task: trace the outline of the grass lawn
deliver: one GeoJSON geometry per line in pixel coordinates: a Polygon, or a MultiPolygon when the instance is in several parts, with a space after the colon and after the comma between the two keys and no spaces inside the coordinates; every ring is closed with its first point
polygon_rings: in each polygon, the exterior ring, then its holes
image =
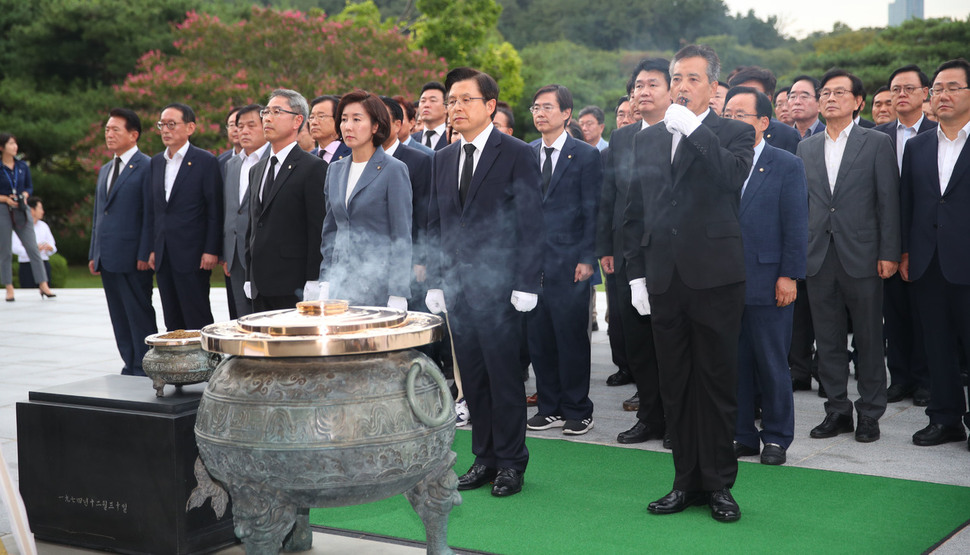
{"type": "MultiPolygon", "coordinates": [[[[67,283],[63,287],[70,288],[101,288],[102,284],[100,276],[91,275],[88,269],[87,265],[82,266],[76,265],[68,265],[67,283]]],[[[225,280],[224,275],[220,266],[212,271],[211,287],[225,287],[225,280]]]]}

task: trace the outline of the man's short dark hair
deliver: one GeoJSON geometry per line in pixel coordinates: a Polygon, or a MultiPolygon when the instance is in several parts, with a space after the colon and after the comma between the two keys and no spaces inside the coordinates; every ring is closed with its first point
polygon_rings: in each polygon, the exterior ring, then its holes
{"type": "Polygon", "coordinates": [[[777,98],[781,93],[785,93],[787,98],[787,96],[790,91],[790,86],[786,87],[784,87],[775,91],[773,95],[773,99],[777,100],[777,98]]]}
{"type": "Polygon", "coordinates": [[[263,105],[256,103],[240,107],[237,111],[235,120],[238,126],[238,124],[240,117],[251,112],[256,112],[258,116],[260,112],[264,107],[263,105]]]}
{"type": "Polygon", "coordinates": [[[747,82],[754,81],[759,82],[767,95],[771,98],[775,97],[775,89],[777,81],[774,75],[770,70],[756,66],[743,66],[736,69],[736,70],[729,80],[729,85],[732,87],[740,85],[747,82]]]}
{"type": "MultiPolygon", "coordinates": [[[[483,98],[483,102],[486,103],[490,100],[498,100],[499,91],[499,87],[496,81],[488,74],[469,67],[459,67],[448,72],[445,84],[447,91],[451,90],[455,83],[467,80],[474,80],[476,83],[483,98]]],[[[490,114],[490,118],[494,118],[494,111],[490,114]]],[[[447,99],[447,92],[445,96],[447,99]]]]}
{"type": "Polygon", "coordinates": [[[309,107],[311,111],[317,104],[327,101],[331,102],[332,110],[331,116],[335,114],[337,105],[339,104],[341,97],[340,95],[322,95],[315,98],[311,101],[309,107]]]}
{"type": "Polygon", "coordinates": [[[819,81],[819,90],[825,86],[827,82],[835,78],[841,77],[845,77],[849,79],[851,83],[851,91],[854,96],[865,98],[866,95],[863,82],[859,77],[847,71],[840,68],[833,68],[826,72],[819,81]]]}
{"type": "Polygon", "coordinates": [[[404,113],[399,103],[390,97],[381,95],[383,96],[379,96],[380,100],[385,104],[390,112],[391,121],[398,121],[403,122],[404,117],[404,113]]]}
{"type": "Polygon", "coordinates": [[[31,195],[26,202],[29,208],[34,209],[36,208],[38,204],[43,204],[43,199],[36,195],[31,195]]]}
{"type": "MultiPolygon", "coordinates": [[[[377,129],[372,138],[372,142],[375,147],[380,147],[390,135],[390,118],[384,104],[376,95],[361,89],[357,89],[342,96],[341,100],[337,107],[335,119],[338,123],[341,121],[343,112],[348,104],[360,103],[370,118],[372,123],[377,123],[377,129]]],[[[339,140],[343,140],[339,123],[336,127],[339,140]]]]}
{"type": "Polygon", "coordinates": [[[898,75],[902,73],[915,72],[918,76],[922,87],[930,87],[931,85],[929,78],[921,69],[918,65],[910,64],[905,66],[898,68],[892,72],[887,82],[887,89],[893,85],[891,85],[894,78],[898,75]]]}
{"type": "Polygon", "coordinates": [[[447,96],[447,92],[451,87],[447,87],[439,82],[435,81],[431,81],[424,84],[422,88],[419,96],[425,94],[423,93],[429,90],[437,90],[441,92],[443,98],[447,96]]]}
{"type": "Polygon", "coordinates": [[[584,141],[584,135],[581,127],[577,121],[571,119],[566,122],[566,130],[571,137],[580,141],[584,141]]]}
{"type": "Polygon", "coordinates": [[[541,87],[534,95],[532,100],[534,104],[538,96],[548,93],[552,93],[555,95],[560,111],[571,110],[573,109],[573,100],[572,95],[567,87],[557,84],[551,84],[541,87]]]}
{"type": "Polygon", "coordinates": [[[196,122],[196,117],[194,112],[191,107],[185,104],[179,103],[172,103],[165,106],[162,110],[162,112],[170,108],[177,109],[182,115],[184,123],[196,122]]]}
{"type": "Polygon", "coordinates": [[[673,74],[673,67],[680,60],[693,57],[698,57],[702,58],[706,61],[707,65],[706,75],[709,83],[718,82],[721,68],[720,60],[714,49],[706,45],[698,45],[692,44],[681,48],[675,55],[670,64],[670,73],[673,74]]]}
{"type": "Polygon", "coordinates": [[[873,93],[873,99],[879,94],[883,92],[891,92],[889,87],[888,87],[884,85],[876,89],[873,93]]]}
{"type": "Polygon", "coordinates": [[[498,101],[496,105],[496,112],[503,113],[505,116],[508,123],[508,128],[514,129],[515,125],[515,120],[514,115],[509,104],[503,101],[498,101]]]}
{"type": "Polygon", "coordinates": [[[400,95],[396,95],[392,97],[392,98],[401,105],[403,112],[406,113],[408,121],[413,121],[416,116],[416,109],[413,103],[407,100],[404,96],[400,95]]]}
{"type": "Polygon", "coordinates": [[[935,71],[933,77],[933,82],[935,82],[937,76],[943,71],[950,69],[959,68],[964,70],[967,83],[970,85],[970,62],[969,62],[963,58],[959,58],[947,61],[940,65],[935,71]]]}
{"type": "Polygon", "coordinates": [[[616,115],[617,114],[620,107],[624,102],[629,102],[630,100],[629,96],[623,95],[625,96],[620,97],[614,110],[614,114],[616,115]]]}
{"type": "Polygon", "coordinates": [[[642,72],[656,71],[662,74],[666,80],[668,87],[670,86],[670,69],[671,65],[670,61],[664,58],[645,58],[640,60],[633,72],[630,81],[630,85],[628,86],[627,95],[631,95],[637,76],[642,72]]]}
{"type": "Polygon", "coordinates": [[[770,119],[772,116],[772,108],[770,99],[767,95],[752,87],[740,86],[731,87],[725,97],[725,107],[733,97],[743,94],[751,94],[755,95],[755,100],[756,116],[759,118],[766,117],[770,119]]]}
{"type": "Polygon", "coordinates": [[[816,101],[818,100],[818,96],[820,88],[821,88],[819,80],[807,74],[803,74],[798,76],[793,79],[791,87],[789,89],[794,86],[797,82],[802,81],[806,81],[810,82],[815,92],[816,101]]]}
{"type": "Polygon", "coordinates": [[[139,116],[132,110],[125,108],[112,108],[109,113],[109,117],[117,117],[123,119],[125,122],[125,127],[128,132],[136,131],[140,137],[142,133],[142,126],[139,116]]]}
{"type": "Polygon", "coordinates": [[[237,112],[239,108],[234,106],[235,107],[231,107],[229,111],[228,111],[225,119],[228,120],[237,112]]]}
{"type": "Polygon", "coordinates": [[[594,105],[590,105],[583,108],[579,113],[577,119],[581,118],[587,115],[592,115],[596,120],[598,124],[602,125],[605,121],[605,114],[603,110],[599,107],[594,105]]]}

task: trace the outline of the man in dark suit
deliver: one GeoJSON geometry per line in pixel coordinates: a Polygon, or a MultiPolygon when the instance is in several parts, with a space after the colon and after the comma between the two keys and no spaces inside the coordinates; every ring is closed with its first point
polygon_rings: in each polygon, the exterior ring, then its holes
{"type": "Polygon", "coordinates": [[[826,128],[819,118],[818,90],[820,85],[818,80],[808,75],[798,75],[793,81],[787,97],[787,105],[794,123],[793,126],[799,134],[802,140],[813,135],[821,133],[826,128]]]}
{"type": "Polygon", "coordinates": [[[943,63],[935,72],[930,100],[940,123],[936,131],[920,134],[908,141],[903,158],[901,182],[903,205],[903,253],[900,271],[904,279],[913,281],[914,296],[925,338],[932,393],[926,410],[930,424],[913,435],[914,445],[929,446],[966,439],[966,433],[960,419],[970,427],[970,417],[967,413],[967,399],[960,373],[959,360],[961,347],[965,356],[970,355],[970,253],[970,233],[967,216],[970,212],[970,149],[965,145],[970,127],[970,63],[961,58],[943,63]]]}
{"type": "Polygon", "coordinates": [[[175,103],[163,108],[158,126],[166,150],[151,159],[151,208],[148,213],[149,223],[153,230],[153,251],[148,262],[155,272],[167,330],[186,329],[199,329],[213,322],[209,299],[209,287],[211,272],[218,262],[222,247],[223,204],[222,199],[223,184],[218,163],[215,156],[190,144],[188,140],[196,127],[194,111],[187,105],[175,103]]]}
{"type": "Polygon", "coordinates": [[[734,450],[739,457],[757,455],[764,444],[761,460],[763,464],[780,465],[786,461],[786,452],[794,438],[794,404],[787,359],[791,340],[793,305],[796,295],[796,280],[804,279],[807,242],[807,192],[802,161],[794,155],[767,143],[762,137],[769,124],[771,104],[768,96],[754,88],[736,86],[728,92],[723,117],[751,124],[756,132],[752,170],[742,189],[739,217],[741,225],[746,270],[745,303],[739,345],[738,381],[738,411],[734,450]],[[761,393],[762,423],[760,433],[755,423],[755,397],[761,393]]]}
{"type": "Polygon", "coordinates": [[[691,505],[709,503],[713,519],[728,522],[740,519],[740,510],[730,491],[736,478],[737,464],[733,444],[736,415],[738,340],[744,303],[744,253],[738,216],[739,192],[751,166],[755,133],[750,125],[723,119],[710,111],[708,102],[717,85],[720,61],[711,47],[691,45],[680,50],[672,61],[670,93],[674,103],[668,107],[662,124],[652,125],[635,137],[635,150],[638,180],[632,184],[624,217],[624,242],[633,304],[642,315],[652,310],[652,323],[658,358],[661,394],[673,451],[675,474],[672,492],[647,506],[650,513],[667,514],[681,511],[691,505]]]}
{"type": "Polygon", "coordinates": [[[261,112],[264,133],[271,147],[270,156],[255,164],[250,171],[250,217],[246,254],[248,290],[255,312],[291,308],[303,298],[305,289],[311,291],[309,298],[316,299],[315,291],[321,263],[321,235],[325,212],[324,185],[328,163],[300,149],[296,139],[309,111],[306,99],[296,91],[278,88],[271,93],[267,106],[261,112]]]}
{"type": "Polygon", "coordinates": [[[434,154],[432,186],[429,210],[429,291],[425,302],[433,313],[449,310],[456,356],[459,361],[465,397],[474,420],[471,446],[477,460],[459,480],[459,490],[475,489],[493,481],[492,495],[507,496],[520,492],[529,456],[525,443],[526,421],[525,389],[518,364],[521,313],[535,309],[540,282],[544,233],[540,192],[540,172],[533,150],[520,140],[497,131],[491,123],[499,90],[494,78],[470,68],[456,68],[447,73],[448,109],[453,126],[462,139],[434,154]]]}
{"type": "Polygon", "coordinates": [[[145,215],[149,208],[150,184],[150,159],[136,147],[142,130],[140,120],[136,113],[128,109],[116,108],[111,111],[105,129],[106,146],[114,153],[112,162],[102,167],[97,182],[89,254],[89,271],[95,275],[100,273],[118,350],[124,362],[121,374],[145,376],[141,363],[148,349],[144,338],[157,332],[155,312],[152,303],[153,276],[148,263],[151,250],[151,230],[145,215]]]}
{"type": "MultiPolygon", "coordinates": [[[[912,287],[897,274],[884,281],[884,304],[883,309],[887,364],[891,380],[887,393],[887,402],[893,403],[912,396],[914,405],[927,406],[930,397],[929,372],[927,366],[925,345],[921,327],[915,312],[912,287]]],[[[925,117],[922,111],[922,101],[929,93],[929,79],[915,64],[896,69],[889,78],[889,90],[897,118],[875,128],[889,136],[895,150],[897,161],[901,172],[904,149],[908,140],[923,132],[934,131],[938,124],[925,117]]]]}
{"type": "Polygon", "coordinates": [[[240,108],[236,113],[236,126],[242,151],[227,162],[224,173],[225,177],[225,216],[223,230],[223,270],[225,275],[230,318],[235,319],[253,312],[252,301],[245,295],[246,267],[245,253],[247,249],[246,234],[249,226],[250,212],[249,198],[250,170],[255,164],[269,156],[269,149],[263,132],[261,119],[258,112],[264,107],[256,103],[240,108]]]}
{"type": "Polygon", "coordinates": [[[873,95],[873,100],[872,115],[874,123],[878,126],[888,123],[896,119],[896,113],[893,104],[893,98],[889,86],[884,85],[876,89],[873,95]]]}
{"type": "Polygon", "coordinates": [[[230,149],[220,154],[217,158],[219,165],[221,171],[225,172],[226,165],[230,159],[234,158],[242,149],[239,139],[238,131],[235,123],[239,108],[232,107],[227,117],[226,124],[227,137],[230,144],[230,149]]]}
{"type": "Polygon", "coordinates": [[[333,95],[324,95],[313,99],[310,103],[310,112],[306,121],[310,135],[319,146],[310,153],[319,157],[329,164],[351,155],[351,149],[339,140],[337,129],[338,122],[336,122],[334,116],[340,97],[333,95]]]}
{"type": "Polygon", "coordinates": [[[527,332],[529,352],[536,378],[538,413],[527,421],[528,430],[542,430],[559,426],[565,435],[583,435],[593,428],[593,402],[589,399],[590,373],[589,299],[595,263],[595,239],[596,211],[602,177],[602,165],[597,147],[570,137],[565,128],[572,115],[573,103],[571,92],[563,85],[548,85],[539,89],[533,98],[532,111],[534,124],[542,136],[530,145],[541,168],[543,220],[547,231],[543,255],[542,291],[536,309],[527,314],[527,332]]]}
{"type": "Polygon", "coordinates": [[[448,145],[446,130],[447,113],[445,103],[447,92],[445,86],[437,81],[427,82],[423,87],[419,98],[418,117],[423,124],[423,130],[412,134],[412,139],[423,145],[436,151],[441,150],[448,145]]]}
{"type": "Polygon", "coordinates": [[[661,123],[670,103],[670,90],[669,61],[662,58],[642,59],[631,76],[632,87],[631,106],[636,108],[642,120],[617,130],[611,135],[609,148],[603,152],[604,173],[597,223],[596,251],[606,276],[611,304],[611,330],[617,319],[621,325],[627,364],[638,391],[637,421],[631,428],[618,434],[617,441],[624,444],[641,443],[653,439],[663,439],[666,431],[663,405],[661,400],[657,361],[650,315],[640,315],[632,305],[627,264],[624,255],[623,217],[629,191],[639,191],[639,186],[635,185],[637,163],[634,150],[634,137],[643,130],[661,123]]]}
{"type": "Polygon", "coordinates": [[[898,175],[891,143],[884,133],[856,126],[852,120],[864,87],[859,77],[834,68],[822,77],[819,96],[827,124],[825,132],[810,137],[799,143],[798,154],[805,164],[809,197],[809,237],[806,280],[819,357],[819,379],[827,395],[824,421],[810,432],[812,438],[826,438],[853,431],[852,403],[848,398],[847,309],[852,318],[854,339],[858,353],[855,367],[860,398],[854,403],[858,418],[855,437],[858,442],[873,442],[880,438],[878,420],[886,409],[886,379],[882,327],[883,280],[895,274],[900,254],[900,232],[898,175]]]}
{"type": "MultiPolygon", "coordinates": [[[[754,66],[745,66],[737,69],[729,80],[729,85],[733,87],[740,86],[753,88],[768,96],[769,98],[773,97],[775,87],[777,83],[776,78],[770,70],[754,66]]],[[[793,128],[772,117],[769,121],[768,128],[763,132],[763,137],[767,144],[794,154],[800,139],[798,132],[793,128]]]]}

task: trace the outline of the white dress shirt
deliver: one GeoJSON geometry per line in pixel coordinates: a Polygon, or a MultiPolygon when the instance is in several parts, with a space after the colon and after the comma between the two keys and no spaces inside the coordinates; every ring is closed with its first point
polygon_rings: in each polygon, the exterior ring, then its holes
{"type": "Polygon", "coordinates": [[[896,151],[898,167],[901,173],[902,162],[905,144],[910,139],[916,136],[919,128],[922,124],[925,116],[921,115],[919,119],[915,122],[913,126],[908,127],[897,119],[896,136],[896,151]]]}
{"type": "Polygon", "coordinates": [[[385,153],[389,156],[393,156],[401,142],[397,139],[395,139],[394,143],[389,147],[385,149],[385,153]]]}
{"type": "Polygon", "coordinates": [[[345,202],[345,206],[349,206],[349,202],[351,195],[364,171],[368,162],[351,162],[351,166],[348,175],[348,181],[346,189],[345,202]]]}
{"type": "MultiPolygon", "coordinates": [[[[435,134],[431,138],[431,143],[430,147],[435,151],[438,143],[446,133],[446,123],[442,123],[442,124],[434,128],[435,134]]],[[[422,134],[422,138],[421,143],[425,145],[427,129],[422,134]]]]}
{"type": "Polygon", "coordinates": [[[825,136],[824,153],[827,175],[831,191],[834,193],[834,189],[842,160],[849,135],[855,124],[850,121],[849,125],[841,131],[835,140],[831,138],[828,127],[824,132],[825,136]]]}
{"type": "MultiPolygon", "coordinates": [[[[490,122],[481,133],[470,142],[475,146],[472,162],[473,175],[483,150],[494,127],[490,122]]],[[[465,156],[464,146],[469,142],[462,136],[460,140],[459,161],[457,170],[458,176],[457,184],[460,188],[461,176],[461,172],[463,167],[465,156]]]]}
{"type": "Polygon", "coordinates": [[[956,139],[952,140],[948,139],[943,131],[942,126],[937,126],[938,146],[938,164],[939,178],[941,194],[945,192],[952,174],[955,165],[967,141],[968,133],[970,133],[970,121],[965,126],[958,131],[956,139]]]}
{"type": "Polygon", "coordinates": [[[748,176],[743,184],[741,192],[741,196],[743,197],[745,191],[749,180],[755,169],[757,165],[759,159],[764,149],[765,141],[762,137],[762,140],[758,142],[758,144],[754,146],[754,157],[752,161],[752,165],[748,176]]]}
{"type": "MultiPolygon", "coordinates": [[[[284,147],[277,153],[271,153],[271,157],[275,156],[277,158],[277,162],[274,168],[274,181],[291,150],[298,144],[295,140],[293,142],[284,147]]],[[[268,160],[260,181],[259,200],[262,201],[264,192],[263,187],[265,185],[266,179],[270,166],[270,162],[268,160]]]]}
{"type": "Polygon", "coordinates": [[[163,154],[166,162],[164,182],[165,192],[165,200],[168,201],[177,175],[185,155],[189,148],[190,143],[187,141],[182,147],[170,157],[169,149],[166,149],[163,154]]]}
{"type": "Polygon", "coordinates": [[[552,172],[554,173],[562,149],[566,140],[567,134],[564,130],[551,145],[546,145],[544,141],[540,144],[540,168],[542,168],[546,158],[546,153],[545,149],[550,147],[555,149],[551,156],[552,172]]]}
{"type": "MultiPolygon", "coordinates": [[[[116,163],[114,159],[121,158],[121,164],[119,168],[118,175],[115,180],[118,180],[131,159],[138,150],[137,145],[130,148],[120,156],[115,155],[110,163],[112,166],[116,163]]],[[[106,193],[110,193],[111,187],[113,187],[111,180],[111,175],[114,171],[113,167],[109,172],[106,184],[106,193]]]]}
{"type": "Polygon", "coordinates": [[[255,150],[250,154],[246,156],[245,151],[239,154],[242,160],[240,171],[240,175],[238,187],[239,195],[239,203],[242,204],[248,193],[250,182],[250,171],[253,166],[258,163],[266,149],[270,147],[268,142],[261,147],[255,150]]]}

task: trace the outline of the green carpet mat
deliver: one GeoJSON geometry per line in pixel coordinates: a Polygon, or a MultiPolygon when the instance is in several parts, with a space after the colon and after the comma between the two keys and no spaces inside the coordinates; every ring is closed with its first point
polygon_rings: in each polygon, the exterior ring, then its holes
{"type": "MultiPolygon", "coordinates": [[[[677,515],[651,515],[646,510],[647,503],[669,492],[674,469],[670,454],[557,440],[529,438],[530,461],[522,493],[509,498],[493,498],[488,487],[462,493],[464,503],[451,511],[448,538],[451,547],[506,554],[711,553],[861,554],[920,553],[926,551],[970,519],[970,488],[790,467],[773,467],[741,462],[737,486],[732,490],[742,509],[742,519],[728,525],[712,520],[707,506],[693,507],[677,515]]],[[[311,510],[310,519],[313,525],[421,541],[425,540],[422,523],[402,494],[383,501],[353,507],[311,510]]],[[[461,475],[473,462],[470,432],[459,430],[453,446],[458,455],[455,471],[461,475]]]]}

